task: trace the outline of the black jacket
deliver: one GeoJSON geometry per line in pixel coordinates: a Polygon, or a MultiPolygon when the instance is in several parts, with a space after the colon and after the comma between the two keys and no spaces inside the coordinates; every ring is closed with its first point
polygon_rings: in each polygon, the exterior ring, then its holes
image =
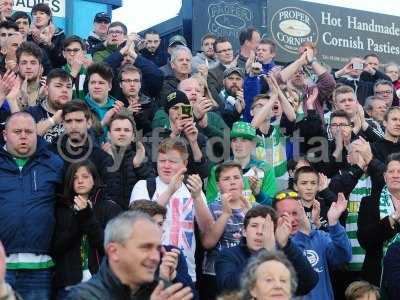
{"type": "Polygon", "coordinates": [[[100,187],[90,198],[94,208],[88,207],[80,211],[74,211],[72,203],[60,199],[56,206],[56,223],[55,232],[53,237],[52,250],[56,265],[55,267],[54,284],[56,288],[74,285],[82,281],[82,277],[81,244],[83,235],[86,235],[90,246],[88,257],[89,269],[92,275],[97,272],[104,254],[104,248],[103,244],[104,238],[104,230],[108,221],[120,213],[121,209],[118,204],[110,200],[105,199],[104,192],[100,187]]]}
{"type": "MultiPolygon", "coordinates": [[[[63,51],[63,45],[62,45],[65,38],[65,34],[63,30],[57,27],[51,41],[51,45],[39,44],[37,45],[45,52],[47,57],[50,59],[51,65],[54,68],[60,68],[66,64],[66,60],[63,56],[62,49],[63,51]]],[[[26,40],[35,42],[34,41],[31,35],[30,34],[26,40]]]]}
{"type": "Polygon", "coordinates": [[[129,207],[129,203],[132,190],[137,181],[147,179],[155,176],[152,166],[151,161],[147,159],[147,161],[141,164],[138,168],[134,168],[132,160],[136,154],[136,144],[132,144],[125,150],[120,148],[115,150],[120,152],[116,154],[114,161],[114,166],[118,166],[117,170],[113,170],[109,173],[108,190],[108,195],[113,199],[121,206],[123,210],[127,210],[129,207]],[[121,159],[117,158],[121,156],[121,159]]]}
{"type": "Polygon", "coordinates": [[[380,194],[376,194],[376,195],[363,198],[360,205],[357,224],[358,226],[357,237],[361,247],[365,249],[366,253],[364,263],[362,269],[362,275],[364,279],[373,284],[379,286],[382,268],[383,248],[384,243],[390,240],[394,235],[400,231],[400,226],[396,223],[394,230],[390,225],[389,218],[388,216],[380,220],[379,205],[380,194]]]}
{"type": "Polygon", "coordinates": [[[400,143],[394,143],[388,140],[385,139],[374,142],[371,146],[372,153],[374,157],[384,163],[385,163],[389,155],[393,153],[400,152],[400,143]]]}
{"type": "Polygon", "coordinates": [[[116,276],[110,268],[106,258],[103,260],[99,270],[90,280],[74,287],[66,298],[68,300],[146,300],[150,299],[151,294],[157,283],[153,283],[143,286],[133,294],[128,286],[124,285],[116,276]]]}
{"type": "Polygon", "coordinates": [[[95,140],[93,136],[89,132],[88,137],[86,144],[80,147],[73,147],[69,144],[67,144],[68,139],[68,135],[61,135],[59,139],[56,144],[51,145],[51,150],[56,153],[60,155],[64,161],[66,170],[71,163],[80,161],[85,159],[89,159],[96,167],[101,177],[103,182],[107,185],[108,179],[108,168],[113,165],[113,160],[111,156],[101,149],[97,142],[95,140]]]}
{"type": "Polygon", "coordinates": [[[150,52],[145,48],[141,50],[140,49],[140,54],[144,57],[153,62],[159,67],[160,67],[166,64],[167,63],[166,54],[165,56],[161,48],[162,47],[158,47],[155,53],[152,53],[150,52]]]}

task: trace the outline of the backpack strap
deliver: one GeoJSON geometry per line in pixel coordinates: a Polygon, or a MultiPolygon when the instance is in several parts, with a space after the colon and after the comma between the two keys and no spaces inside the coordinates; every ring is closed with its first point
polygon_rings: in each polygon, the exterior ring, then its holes
{"type": "Polygon", "coordinates": [[[149,178],[147,178],[146,181],[147,190],[149,195],[150,200],[152,199],[154,194],[156,190],[156,179],[153,177],[149,178]]]}

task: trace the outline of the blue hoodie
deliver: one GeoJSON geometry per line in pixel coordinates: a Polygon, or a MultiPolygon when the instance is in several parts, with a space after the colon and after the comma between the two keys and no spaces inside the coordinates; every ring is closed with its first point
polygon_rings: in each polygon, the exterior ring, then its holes
{"type": "Polygon", "coordinates": [[[312,230],[310,234],[307,235],[299,231],[292,237],[292,242],[298,246],[303,252],[318,275],[319,279],[318,284],[307,295],[302,298],[304,300],[313,300],[317,299],[330,300],[334,300],[334,297],[329,272],[328,265],[332,266],[339,265],[349,262],[351,260],[352,252],[351,245],[344,228],[338,222],[337,224],[328,228],[329,233],[319,230],[312,230]]]}

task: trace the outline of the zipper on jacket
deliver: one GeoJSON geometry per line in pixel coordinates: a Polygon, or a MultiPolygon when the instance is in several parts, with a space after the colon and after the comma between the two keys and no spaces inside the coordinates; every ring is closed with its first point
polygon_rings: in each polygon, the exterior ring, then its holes
{"type": "Polygon", "coordinates": [[[36,174],[36,173],[35,169],[33,172],[34,187],[34,190],[36,193],[37,189],[36,174]]]}

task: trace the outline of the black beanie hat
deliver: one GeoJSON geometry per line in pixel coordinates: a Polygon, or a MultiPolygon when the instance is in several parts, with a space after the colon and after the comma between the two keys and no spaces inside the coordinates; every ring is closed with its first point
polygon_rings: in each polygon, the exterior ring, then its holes
{"type": "Polygon", "coordinates": [[[166,98],[166,104],[164,108],[168,115],[168,113],[170,108],[180,103],[187,104],[185,105],[190,105],[190,103],[185,93],[181,91],[177,90],[177,91],[170,93],[166,98]]]}

